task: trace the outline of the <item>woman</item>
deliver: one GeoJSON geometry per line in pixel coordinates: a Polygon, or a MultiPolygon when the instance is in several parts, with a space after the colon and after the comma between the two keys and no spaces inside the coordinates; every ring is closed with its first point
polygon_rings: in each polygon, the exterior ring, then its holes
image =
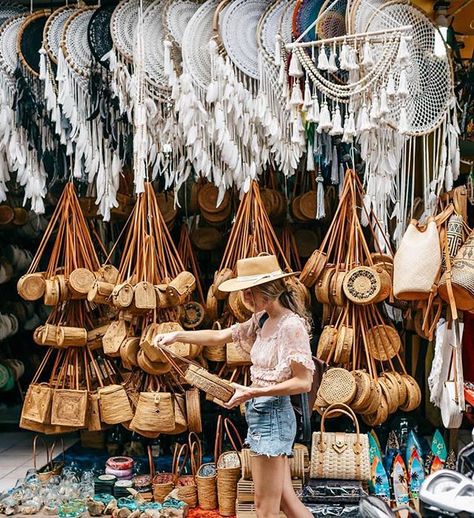
{"type": "Polygon", "coordinates": [[[288,458],[291,454],[296,433],[296,420],[289,396],[310,391],[314,369],[308,332],[310,320],[305,308],[297,299],[285,279],[291,275],[282,271],[275,256],[260,256],[237,261],[237,277],[221,284],[218,289],[224,292],[243,291],[244,300],[253,310],[254,314],[250,320],[223,330],[182,331],[156,336],[156,345],[165,346],[178,341],[206,346],[218,346],[232,341],[245,352],[250,353],[252,362],[250,388],[234,383],[235,393],[227,405],[230,409],[245,402],[248,431],[246,442],[251,451],[251,467],[255,490],[255,503],[258,518],[278,518],[281,509],[288,518],[312,518],[311,514],[296,496],[292,485],[288,458]]]}

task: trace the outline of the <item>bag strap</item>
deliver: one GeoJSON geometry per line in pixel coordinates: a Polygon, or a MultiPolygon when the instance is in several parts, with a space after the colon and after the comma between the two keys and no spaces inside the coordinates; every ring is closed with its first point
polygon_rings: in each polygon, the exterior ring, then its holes
{"type": "Polygon", "coordinates": [[[52,467],[52,462],[50,456],[50,451],[44,438],[38,435],[36,435],[33,440],[33,465],[35,470],[37,470],[37,442],[39,438],[43,443],[45,447],[47,459],[46,467],[52,467]]]}
{"type": "Polygon", "coordinates": [[[148,459],[149,463],[150,474],[152,478],[155,476],[155,467],[152,452],[151,446],[148,446],[147,451],[148,455],[148,459]]]}
{"type": "Polygon", "coordinates": [[[174,464],[172,468],[172,472],[177,480],[181,477],[182,472],[185,467],[190,454],[189,452],[189,448],[187,444],[183,444],[180,446],[176,443],[175,449],[174,464]],[[184,459],[181,461],[181,457],[184,459]]]}
{"type": "Polygon", "coordinates": [[[216,433],[214,447],[214,460],[217,464],[217,461],[220,456],[222,450],[223,430],[223,416],[219,415],[217,420],[216,429],[216,433]]]}
{"type": "Polygon", "coordinates": [[[229,418],[224,418],[224,428],[226,435],[230,442],[233,448],[236,452],[240,452],[243,447],[243,442],[241,437],[235,425],[229,418]],[[233,440],[236,439],[236,441],[233,440]]]}
{"type": "Polygon", "coordinates": [[[359,443],[360,431],[359,424],[356,416],[352,409],[347,405],[340,403],[334,403],[336,404],[329,405],[322,415],[321,422],[321,434],[325,433],[325,421],[328,416],[339,412],[343,413],[349,417],[350,417],[354,424],[356,429],[356,433],[358,437],[358,441],[359,443]]]}
{"type": "Polygon", "coordinates": [[[198,436],[195,432],[190,432],[188,438],[188,444],[190,453],[191,471],[193,476],[196,476],[202,464],[202,447],[201,442],[198,436]]]}
{"type": "MultiPolygon", "coordinates": [[[[54,441],[51,447],[50,452],[50,456],[51,466],[53,466],[54,456],[54,452],[56,445],[56,441],[54,441]]],[[[62,449],[62,460],[64,464],[65,462],[65,451],[64,440],[61,436],[60,438],[62,449]]]]}

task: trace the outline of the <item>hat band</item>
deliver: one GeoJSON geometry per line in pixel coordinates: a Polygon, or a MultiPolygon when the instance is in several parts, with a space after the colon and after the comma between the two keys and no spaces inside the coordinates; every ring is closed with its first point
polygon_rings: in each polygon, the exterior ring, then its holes
{"type": "Polygon", "coordinates": [[[278,271],[271,272],[267,274],[252,275],[244,276],[237,276],[239,277],[233,279],[234,281],[241,282],[248,282],[259,281],[267,278],[271,280],[272,278],[277,277],[285,273],[281,270],[276,270],[278,271]]]}

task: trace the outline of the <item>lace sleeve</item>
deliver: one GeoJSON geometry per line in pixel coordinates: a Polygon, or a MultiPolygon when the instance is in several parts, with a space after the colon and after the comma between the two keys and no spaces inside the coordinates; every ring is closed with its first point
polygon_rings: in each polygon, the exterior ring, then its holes
{"type": "Polygon", "coordinates": [[[247,353],[250,353],[251,350],[256,338],[256,334],[258,326],[258,315],[253,315],[252,318],[245,322],[241,323],[234,324],[231,328],[232,332],[232,340],[237,347],[240,348],[247,353]]]}
{"type": "Polygon", "coordinates": [[[278,364],[276,368],[278,372],[282,372],[291,368],[292,363],[297,363],[302,365],[313,373],[315,368],[310,345],[309,335],[302,319],[296,315],[287,319],[282,326],[279,337],[278,358],[278,364]]]}

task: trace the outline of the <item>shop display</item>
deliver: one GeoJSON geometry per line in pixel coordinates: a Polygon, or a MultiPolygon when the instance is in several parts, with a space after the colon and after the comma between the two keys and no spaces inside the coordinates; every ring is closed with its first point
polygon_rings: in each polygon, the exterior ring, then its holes
{"type": "Polygon", "coordinates": [[[473,392],[470,374],[474,277],[471,68],[472,27],[459,28],[460,12],[467,12],[468,4],[363,0],[127,0],[95,5],[50,2],[44,9],[32,3],[30,8],[0,0],[0,406],[21,409],[19,427],[34,433],[31,468],[12,490],[0,495],[0,512],[8,515],[45,513],[66,518],[88,515],[118,518],[256,517],[251,451],[242,441],[244,404],[232,411],[227,406],[239,385],[250,386],[251,356],[230,340],[216,347],[180,342],[157,346],[157,335],[185,330],[225,329],[253,318],[255,310],[241,292],[226,292],[241,259],[272,255],[283,270],[291,292],[312,314],[310,341],[317,369],[306,412],[303,397],[292,397],[296,414],[302,416],[289,465],[294,491],[314,516],[392,516],[398,507],[406,515],[465,512],[472,486],[471,446],[456,456],[459,429],[472,421],[473,392]],[[83,449],[64,450],[61,434],[79,432],[83,449]],[[44,450],[47,464],[38,462],[44,450]]]}

